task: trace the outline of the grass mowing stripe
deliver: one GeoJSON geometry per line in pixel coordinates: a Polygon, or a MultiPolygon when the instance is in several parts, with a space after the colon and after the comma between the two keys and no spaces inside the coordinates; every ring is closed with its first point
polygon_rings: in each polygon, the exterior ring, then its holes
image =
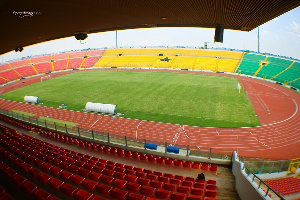
{"type": "Polygon", "coordinates": [[[62,104],[67,104],[67,109],[81,111],[84,109],[86,102],[117,104],[117,112],[125,114],[124,117],[138,119],[177,124],[211,127],[248,127],[260,125],[250,102],[243,89],[239,95],[237,88],[238,79],[234,78],[210,75],[189,74],[181,73],[122,71],[83,71],[62,76],[27,86],[17,90],[3,94],[3,98],[22,102],[25,95],[40,96],[39,100],[45,106],[54,107],[58,107],[62,104]]]}
{"type": "Polygon", "coordinates": [[[54,125],[54,121],[56,125],[56,126],[65,127],[66,124],[68,128],[72,128],[77,125],[77,123],[65,121],[52,118],[44,117],[40,117],[39,116],[38,121],[44,123],[46,119],[47,126],[48,125],[54,125]]]}

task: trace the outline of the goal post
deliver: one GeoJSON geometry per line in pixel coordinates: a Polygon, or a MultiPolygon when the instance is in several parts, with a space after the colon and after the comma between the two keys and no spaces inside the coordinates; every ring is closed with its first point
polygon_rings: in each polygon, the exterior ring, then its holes
{"type": "Polygon", "coordinates": [[[42,76],[41,78],[41,82],[45,81],[46,80],[51,79],[51,75],[45,75],[47,76],[42,76]]]}

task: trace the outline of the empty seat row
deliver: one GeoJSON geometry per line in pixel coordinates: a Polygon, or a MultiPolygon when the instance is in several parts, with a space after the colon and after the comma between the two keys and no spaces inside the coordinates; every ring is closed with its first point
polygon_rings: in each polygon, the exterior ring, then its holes
{"type": "MultiPolygon", "coordinates": [[[[83,187],[89,190],[95,190],[103,195],[109,195],[114,198],[119,199],[145,199],[145,196],[154,196],[158,198],[169,199],[186,199],[187,196],[189,200],[190,199],[202,199],[202,193],[199,198],[199,194],[204,192],[201,190],[195,190],[194,188],[192,194],[185,195],[187,188],[179,187],[178,191],[176,192],[168,190],[155,188],[148,186],[129,182],[125,189],[126,181],[120,180],[114,182],[115,188],[86,179],[82,183],[83,187]],[[141,194],[137,194],[132,192],[138,192],[140,190],[141,194]],[[194,194],[198,196],[192,195],[194,194]]],[[[60,191],[69,196],[74,196],[75,199],[91,199],[95,196],[89,192],[75,187],[62,181],[55,178],[47,174],[40,172],[37,170],[30,170],[29,173],[31,176],[36,177],[43,183],[45,184],[47,183],[53,188],[60,191]]],[[[40,199],[49,199],[52,195],[41,189],[37,189],[37,186],[35,186],[9,168],[1,167],[2,171],[6,171],[7,175],[13,178],[18,181],[18,185],[23,186],[26,191],[30,194],[32,193],[40,199]]],[[[57,198],[53,197],[52,199],[57,198]]]]}
{"type": "MultiPolygon", "coordinates": [[[[49,181],[49,176],[48,176],[45,174],[38,176],[38,174],[36,171],[31,169],[31,170],[28,172],[34,176],[37,176],[42,180],[47,181],[45,182],[49,181]]],[[[63,173],[59,173],[60,176],[65,179],[69,179],[72,175],[71,173],[67,173],[67,171],[63,173]]],[[[185,189],[186,186],[179,186],[179,192],[186,192],[183,190],[187,190],[189,191],[191,189],[185,189]]],[[[142,174],[147,174],[141,171],[143,169],[139,168],[136,168],[136,170],[142,177],[142,174]]],[[[140,183],[144,183],[141,181],[146,181],[147,183],[147,179],[143,178],[139,178],[138,180],[140,183]]],[[[37,162],[35,160],[33,161],[35,165],[38,165],[42,166],[41,163],[37,162]]],[[[115,185],[116,183],[116,185],[120,184],[119,185],[123,183],[124,186],[124,182],[120,181],[116,181],[115,185]]],[[[151,176],[151,170],[147,171],[144,171],[150,173],[151,176]]],[[[142,186],[149,187],[151,188],[151,186],[147,186],[146,184],[142,186]]],[[[165,174],[168,176],[172,176],[172,174],[165,174]]],[[[128,165],[127,170],[130,170],[130,166],[129,167],[128,165]]],[[[28,138],[31,136],[23,136],[28,138]]],[[[32,138],[32,140],[36,140],[38,139],[32,138]]],[[[171,188],[169,187],[171,186],[167,187],[168,185],[168,183],[166,187],[167,188],[171,188]]],[[[47,144],[44,142],[40,142],[45,144],[47,144]]],[[[133,169],[135,168],[131,168],[131,170],[133,169]]],[[[163,178],[167,178],[169,177],[165,177],[163,178]]],[[[88,182],[90,181],[86,181],[84,182],[88,182]]],[[[8,140],[10,139],[8,138],[7,138],[8,140]]],[[[126,166],[123,167],[126,168],[126,166]]],[[[157,188],[154,189],[157,190],[157,188]]],[[[123,165],[118,165],[121,166],[123,165]]],[[[110,164],[112,164],[111,162],[110,164]]],[[[53,168],[55,168],[54,166],[53,168]]],[[[104,175],[103,177],[105,177],[104,175]]]]}

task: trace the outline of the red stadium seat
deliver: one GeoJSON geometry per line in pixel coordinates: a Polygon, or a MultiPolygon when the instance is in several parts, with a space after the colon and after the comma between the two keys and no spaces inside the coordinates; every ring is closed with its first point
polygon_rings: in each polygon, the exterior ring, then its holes
{"type": "Polygon", "coordinates": [[[115,172],[114,175],[115,178],[120,179],[125,179],[126,175],[125,173],[117,172],[115,172]]]}
{"type": "Polygon", "coordinates": [[[176,191],[177,185],[175,184],[165,183],[164,185],[164,189],[169,191],[173,191],[171,192],[176,191]]]}
{"type": "Polygon", "coordinates": [[[190,181],[183,181],[182,184],[182,186],[193,187],[194,182],[190,181]]]}
{"type": "Polygon", "coordinates": [[[169,178],[167,177],[159,177],[158,180],[165,183],[169,183],[169,178]]]}
{"type": "Polygon", "coordinates": [[[51,167],[50,172],[52,173],[50,174],[57,175],[63,170],[57,167],[51,167]]]}
{"type": "Polygon", "coordinates": [[[84,177],[76,175],[73,175],[70,179],[72,182],[78,185],[79,185],[86,179],[84,177]]]}
{"type": "Polygon", "coordinates": [[[64,184],[60,187],[60,191],[65,194],[69,196],[73,196],[78,190],[79,189],[75,187],[66,183],[64,184]]]}
{"type": "Polygon", "coordinates": [[[52,195],[40,188],[38,188],[34,193],[35,198],[38,200],[46,200],[50,199],[51,196],[52,195]]]}
{"type": "Polygon", "coordinates": [[[102,174],[109,176],[113,176],[115,171],[114,170],[104,169],[102,172],[102,174]]]}
{"type": "Polygon", "coordinates": [[[55,178],[52,178],[48,183],[50,186],[51,187],[54,189],[58,190],[64,183],[64,182],[55,178]]]}
{"type": "Polygon", "coordinates": [[[182,181],[184,181],[184,176],[179,175],[175,175],[174,179],[178,179],[182,181]]]}
{"type": "Polygon", "coordinates": [[[164,176],[165,177],[171,178],[169,179],[176,177],[174,175],[169,173],[165,173],[164,176]]]}
{"type": "Polygon", "coordinates": [[[65,180],[69,180],[73,175],[73,173],[66,171],[62,170],[59,174],[59,176],[65,180]]]}
{"type": "Polygon", "coordinates": [[[118,179],[115,179],[113,182],[113,186],[123,189],[126,187],[127,181],[122,180],[118,179]]]}
{"type": "Polygon", "coordinates": [[[79,168],[78,170],[78,174],[84,177],[88,176],[91,171],[88,170],[83,168],[79,168]]]}
{"type": "Polygon", "coordinates": [[[186,194],[175,192],[173,192],[171,196],[171,200],[186,200],[187,198],[186,194]]]}
{"type": "Polygon", "coordinates": [[[164,185],[164,183],[159,181],[153,180],[152,180],[150,184],[150,186],[158,189],[162,189],[164,185]]]}
{"type": "Polygon", "coordinates": [[[147,198],[145,196],[133,193],[129,193],[127,197],[127,200],[144,200],[147,198]]]}
{"type": "Polygon", "coordinates": [[[99,185],[98,183],[95,187],[96,191],[103,195],[108,195],[112,189],[112,187],[105,185],[99,183],[99,185]]]}
{"type": "Polygon", "coordinates": [[[217,191],[215,190],[206,190],[205,192],[205,196],[208,197],[216,198],[215,197],[217,196],[217,191]]]}
{"type": "Polygon", "coordinates": [[[94,200],[107,200],[107,199],[96,195],[91,199],[94,200]]]}
{"type": "Polygon", "coordinates": [[[25,181],[26,183],[26,179],[22,176],[18,174],[16,174],[12,177],[14,181],[18,186],[21,186],[25,181]]]}
{"type": "Polygon", "coordinates": [[[110,193],[111,197],[113,197],[115,199],[121,200],[125,200],[127,197],[128,192],[120,189],[115,188],[113,189],[112,189],[110,193]]]}
{"type": "Polygon", "coordinates": [[[109,185],[113,183],[114,178],[109,176],[103,175],[100,177],[101,182],[105,184],[108,184],[109,185]]]}
{"type": "Polygon", "coordinates": [[[187,194],[191,193],[190,192],[191,188],[186,186],[180,186],[177,188],[177,192],[187,194]]]}
{"type": "Polygon", "coordinates": [[[77,200],[90,200],[92,199],[94,195],[93,194],[86,191],[80,189],[80,190],[77,191],[77,193],[75,193],[74,198],[77,200]]]}
{"type": "Polygon", "coordinates": [[[194,183],[194,188],[205,189],[206,185],[205,183],[194,183]]]}
{"type": "Polygon", "coordinates": [[[204,190],[199,188],[192,188],[191,193],[191,194],[199,196],[203,196],[204,194],[204,190]]]}
{"type": "Polygon", "coordinates": [[[127,190],[134,192],[139,192],[139,191],[141,187],[141,185],[137,183],[127,182],[126,187],[127,190]]]}
{"type": "Polygon", "coordinates": [[[138,181],[138,183],[142,185],[149,186],[151,181],[151,180],[143,178],[139,178],[138,181]]]}
{"type": "Polygon", "coordinates": [[[153,196],[156,190],[156,188],[151,187],[143,185],[141,188],[141,190],[140,190],[142,194],[149,196],[153,196]]]}
{"type": "Polygon", "coordinates": [[[97,185],[97,182],[87,179],[86,179],[82,182],[82,186],[90,190],[94,190],[96,185],[97,185]]]}
{"type": "Polygon", "coordinates": [[[181,180],[177,179],[175,179],[171,178],[170,181],[171,185],[172,184],[180,185],[181,184],[181,180]]]}
{"type": "Polygon", "coordinates": [[[163,199],[169,199],[171,195],[171,191],[169,191],[161,189],[157,189],[155,195],[157,197],[163,199]]]}
{"type": "Polygon", "coordinates": [[[190,195],[192,194],[188,195],[188,200],[203,200],[202,196],[190,195]]]}
{"type": "Polygon", "coordinates": [[[125,181],[136,183],[138,181],[138,177],[136,176],[131,175],[127,175],[125,179],[127,180],[125,181]]]}
{"type": "Polygon", "coordinates": [[[38,179],[43,183],[48,183],[53,177],[45,173],[41,173],[40,175],[39,173],[38,179]]]}
{"type": "Polygon", "coordinates": [[[158,176],[157,176],[153,174],[148,174],[147,177],[147,179],[154,180],[158,180],[158,176]]]}
{"type": "Polygon", "coordinates": [[[38,188],[36,185],[29,181],[26,181],[22,186],[27,194],[31,194],[37,190],[38,188]]]}
{"type": "Polygon", "coordinates": [[[100,178],[101,174],[95,172],[91,172],[88,176],[89,178],[95,181],[98,181],[100,178]]]}

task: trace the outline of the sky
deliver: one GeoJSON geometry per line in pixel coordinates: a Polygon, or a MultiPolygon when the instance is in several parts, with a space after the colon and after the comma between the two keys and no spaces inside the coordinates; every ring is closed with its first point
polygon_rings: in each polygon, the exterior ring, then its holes
{"type": "MultiPolygon", "coordinates": [[[[118,47],[171,47],[182,46],[192,48],[200,48],[204,46],[204,42],[208,42],[208,47],[213,48],[223,48],[243,50],[258,51],[257,28],[249,32],[236,31],[230,30],[224,30],[223,43],[214,43],[214,29],[200,28],[154,28],[152,29],[145,29],[123,30],[117,32],[118,38],[118,47]]],[[[300,59],[300,6],[264,24],[259,27],[260,37],[260,52],[300,59]]],[[[24,48],[23,52],[10,52],[0,56],[0,64],[25,57],[31,57],[44,54],[53,54],[66,51],[100,48],[116,48],[116,31],[102,33],[89,34],[87,39],[83,41],[78,41],[73,37],[66,38],[38,44],[30,46],[24,48]]]]}

